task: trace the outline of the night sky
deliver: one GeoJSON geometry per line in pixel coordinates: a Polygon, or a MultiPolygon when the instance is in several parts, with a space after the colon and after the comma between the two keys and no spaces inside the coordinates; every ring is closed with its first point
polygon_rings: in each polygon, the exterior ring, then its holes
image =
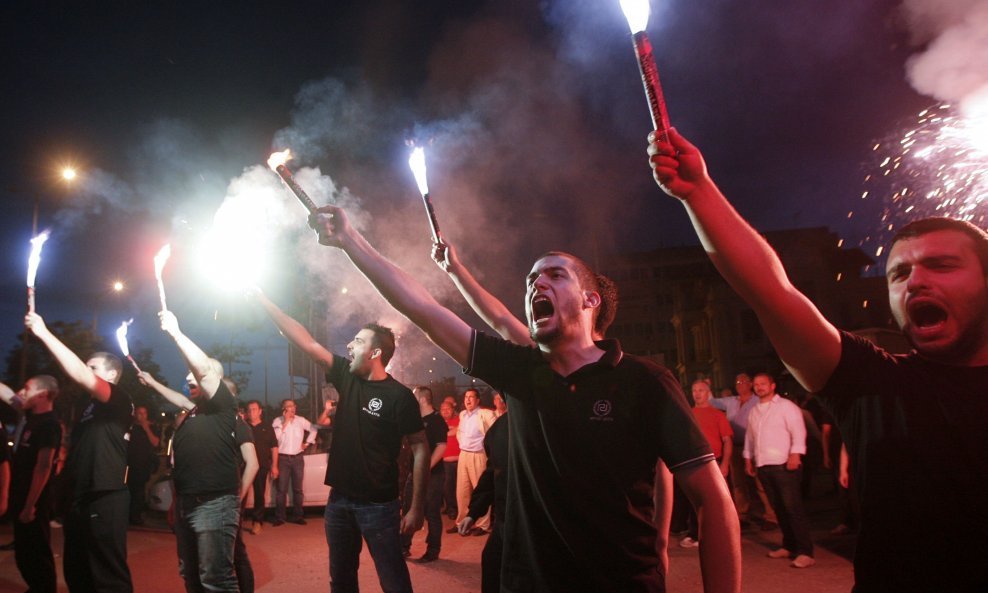
{"type": "MultiPolygon", "coordinates": [[[[295,278],[304,273],[329,312],[330,348],[341,352],[358,324],[377,317],[403,332],[395,374],[409,383],[456,371],[431,349],[386,307],[339,253],[318,246],[304,226],[304,212],[262,165],[272,151],[290,147],[298,156],[290,165],[316,201],[340,200],[381,251],[415,273],[444,301],[459,307],[450,283],[429,260],[429,229],[407,162],[406,138],[429,142],[429,184],[442,230],[485,283],[520,314],[523,276],[537,254],[554,247],[587,256],[696,242],[684,211],[655,187],[646,164],[645,137],[651,125],[626,25],[617,0],[363,2],[249,3],[120,3],[118,7],[12,1],[0,8],[4,100],[0,170],[2,225],[0,345],[7,352],[22,327],[24,276],[34,200],[40,205],[41,227],[53,229],[38,276],[38,310],[48,320],[90,320],[98,308],[100,333],[107,335],[126,317],[135,317],[131,338],[152,348],[173,385],[182,374],[174,348],[157,327],[152,255],[169,240],[176,252],[166,274],[169,302],[189,336],[205,347],[233,340],[270,347],[272,397],[283,395],[285,348],[262,314],[223,279],[220,264],[198,249],[220,205],[248,203],[257,191],[278,211],[259,226],[239,228],[273,260],[257,267],[257,283],[283,306],[292,302],[295,278]],[[69,187],[57,177],[61,164],[74,163],[82,176],[69,187]],[[123,294],[106,292],[117,277],[128,283],[123,294]]],[[[907,79],[906,60],[935,39],[936,31],[917,32],[897,1],[807,2],[653,0],[649,30],[673,124],[704,151],[712,175],[740,211],[760,230],[828,225],[854,244],[878,228],[877,206],[861,205],[862,177],[874,167],[873,143],[901,131],[918,111],[938,100],[914,90],[907,79]]],[[[247,396],[263,393],[263,372],[256,363],[247,396]]]]}

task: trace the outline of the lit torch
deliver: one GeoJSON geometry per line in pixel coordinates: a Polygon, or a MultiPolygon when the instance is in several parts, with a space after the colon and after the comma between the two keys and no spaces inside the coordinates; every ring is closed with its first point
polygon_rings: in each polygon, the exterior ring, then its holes
{"type": "Polygon", "coordinates": [[[291,150],[287,149],[283,151],[274,153],[269,158],[267,162],[268,166],[279,175],[283,181],[302,204],[307,209],[310,214],[314,214],[318,207],[296,181],[292,173],[287,167],[285,163],[292,158],[291,150]]]}
{"type": "Polygon", "coordinates": [[[40,264],[42,247],[49,237],[49,231],[46,230],[31,239],[31,249],[28,262],[28,268],[26,281],[27,287],[27,302],[28,312],[35,313],[35,282],[37,270],[40,264]]]}
{"type": "Polygon", "coordinates": [[[442,237],[429,193],[427,181],[425,157],[425,153],[423,147],[415,147],[412,151],[409,161],[409,165],[414,175],[426,209],[430,224],[432,233],[433,241],[438,244],[442,244],[442,237]]]}
{"type": "Polygon", "coordinates": [[[154,257],[154,268],[159,294],[162,311],[167,311],[166,299],[163,280],[163,270],[171,254],[171,249],[170,244],[165,244],[154,257]]]}
{"type": "Polygon", "coordinates": [[[652,51],[652,47],[645,30],[649,16],[649,0],[619,0],[633,35],[633,42],[637,57],[645,93],[649,104],[652,121],[654,128],[658,132],[660,140],[667,141],[667,131],[670,125],[664,97],[652,51]]]}
{"type": "Polygon", "coordinates": [[[133,323],[133,319],[124,321],[116,331],[116,337],[121,351],[130,362],[139,375],[142,371],[131,355],[129,349],[127,337],[128,327],[133,323]]]}

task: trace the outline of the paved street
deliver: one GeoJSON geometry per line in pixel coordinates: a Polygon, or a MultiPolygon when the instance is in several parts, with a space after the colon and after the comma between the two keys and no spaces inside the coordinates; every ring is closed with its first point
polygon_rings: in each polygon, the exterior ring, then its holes
{"type": "MultiPolygon", "coordinates": [[[[817,564],[812,568],[801,570],[790,568],[786,561],[767,559],[766,552],[780,541],[780,533],[747,530],[743,533],[744,591],[756,593],[789,593],[794,590],[815,593],[849,593],[852,580],[851,564],[847,557],[853,544],[853,536],[829,536],[833,513],[831,500],[819,499],[808,502],[813,523],[817,564]]],[[[276,528],[268,526],[257,536],[244,534],[255,571],[258,593],[328,593],[327,551],[320,516],[314,511],[309,513],[307,526],[287,525],[276,528]]],[[[445,535],[440,561],[422,566],[410,562],[413,585],[419,592],[464,593],[480,592],[479,556],[486,538],[445,535]]],[[[129,532],[129,560],[137,593],[177,593],[183,590],[177,571],[174,537],[168,531],[149,529],[134,529],[129,532]]],[[[670,552],[669,592],[702,592],[697,550],[679,548],[675,537],[670,552]]],[[[15,567],[12,551],[0,551],[0,593],[21,593],[25,588],[15,567]]],[[[368,593],[380,591],[371,559],[365,550],[361,561],[360,580],[361,590],[368,593]]],[[[413,556],[421,555],[425,548],[423,531],[416,535],[413,545],[413,556]]],[[[11,541],[10,525],[0,526],[0,543],[11,541]]],[[[54,529],[56,551],[60,553],[62,544],[61,529],[54,529]]],[[[60,577],[59,591],[66,591],[60,577]]],[[[57,561],[61,577],[61,557],[57,561]]]]}

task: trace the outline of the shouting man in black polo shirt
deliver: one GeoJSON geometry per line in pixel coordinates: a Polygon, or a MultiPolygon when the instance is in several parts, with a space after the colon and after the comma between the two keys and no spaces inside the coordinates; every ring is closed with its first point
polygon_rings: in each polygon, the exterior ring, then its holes
{"type": "Polygon", "coordinates": [[[372,323],[364,326],[346,347],[350,360],[331,353],[318,343],[303,326],[283,312],[259,290],[254,295],[286,338],[326,369],[326,381],[336,388],[340,396],[334,422],[334,432],[325,481],[332,489],[325,513],[325,528],[330,557],[330,576],[333,593],[355,593],[358,589],[357,573],[362,536],[366,542],[377,569],[382,591],[403,593],[412,591],[409,573],[402,554],[400,533],[412,534],[422,526],[429,466],[429,450],[417,401],[410,391],[387,373],[386,368],[395,350],[395,339],[392,330],[372,323]],[[411,506],[399,523],[398,458],[402,436],[407,436],[413,456],[413,487],[411,506]]]}
{"type": "Polygon", "coordinates": [[[117,386],[123,369],[120,359],[110,353],[96,352],[85,363],[48,330],[42,318],[35,313],[27,313],[25,325],[48,349],[70,379],[80,384],[92,398],[72,430],[69,453],[63,470],[72,493],[72,502],[64,523],[64,576],[71,593],[94,591],[120,593],[130,593],[133,589],[127,560],[126,537],[129,512],[129,492],[127,486],[127,448],[126,435],[131,426],[133,407],[131,397],[117,386]]]}
{"type": "Polygon", "coordinates": [[[191,372],[190,391],[194,405],[176,430],[173,442],[174,470],[172,475],[176,491],[175,524],[180,573],[189,593],[208,591],[239,591],[234,568],[234,547],[240,522],[240,500],[252,483],[257,466],[252,443],[248,443],[252,460],[240,474],[241,444],[236,438],[237,400],[223,379],[222,364],[209,357],[191,340],[181,332],[176,317],[169,311],[161,311],[161,328],[172,337],[191,372]]]}
{"type": "Polygon", "coordinates": [[[341,208],[324,207],[313,221],[323,243],[341,248],[390,303],[424,331],[468,372],[508,395],[511,440],[501,588],[505,591],[600,591],[649,592],[665,590],[651,517],[656,460],[663,458],[700,512],[701,565],[707,591],[740,591],[740,546],[738,521],[724,481],[675,379],[666,369],[621,352],[617,342],[591,340],[601,298],[595,275],[579,258],[554,251],[538,259],[527,278],[526,317],[535,347],[521,346],[476,332],[432,297],[417,280],[385,259],[349,224],[341,208]]]}

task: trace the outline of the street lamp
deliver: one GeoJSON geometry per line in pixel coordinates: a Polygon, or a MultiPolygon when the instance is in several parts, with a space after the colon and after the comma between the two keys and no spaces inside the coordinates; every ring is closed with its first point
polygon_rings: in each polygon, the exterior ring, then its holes
{"type": "Polygon", "coordinates": [[[104,290],[97,294],[94,303],[92,321],[92,331],[95,335],[97,331],[99,308],[106,296],[112,294],[117,294],[123,291],[126,287],[123,281],[119,280],[115,280],[104,290]]]}

